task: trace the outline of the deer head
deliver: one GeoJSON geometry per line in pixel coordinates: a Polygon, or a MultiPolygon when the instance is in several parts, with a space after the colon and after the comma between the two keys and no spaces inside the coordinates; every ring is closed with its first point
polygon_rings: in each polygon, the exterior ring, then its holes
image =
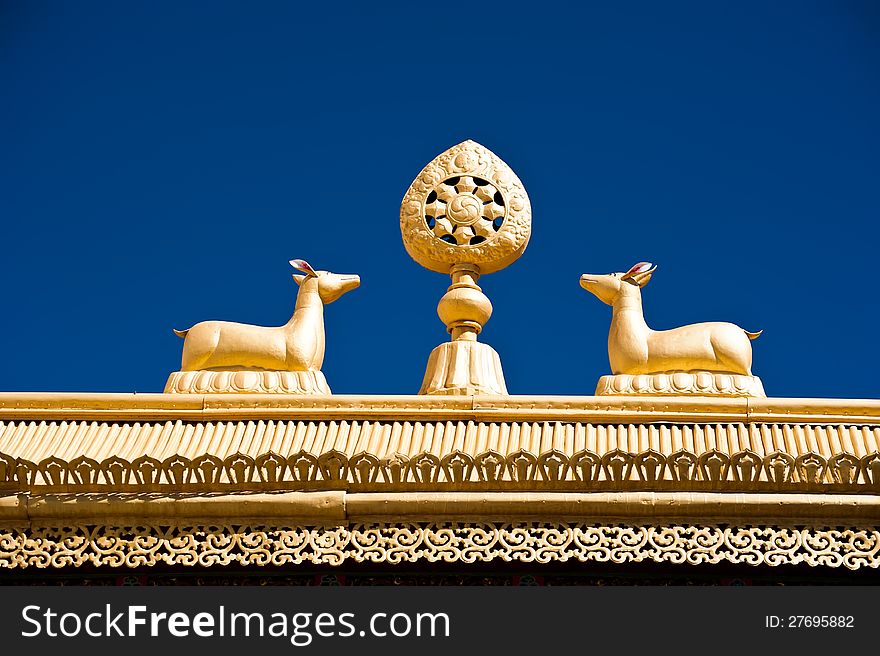
{"type": "Polygon", "coordinates": [[[294,259],[289,262],[293,267],[305,273],[305,275],[293,274],[293,278],[303,290],[313,288],[319,296],[323,304],[330,304],[349,291],[356,288],[360,285],[360,278],[356,275],[337,274],[332,272],[315,270],[306,260],[294,259]]]}
{"type": "Polygon", "coordinates": [[[613,305],[618,296],[623,292],[629,291],[627,285],[638,289],[647,284],[657,267],[648,262],[639,262],[624,273],[596,274],[583,274],[580,279],[580,285],[608,305],[613,305]]]}

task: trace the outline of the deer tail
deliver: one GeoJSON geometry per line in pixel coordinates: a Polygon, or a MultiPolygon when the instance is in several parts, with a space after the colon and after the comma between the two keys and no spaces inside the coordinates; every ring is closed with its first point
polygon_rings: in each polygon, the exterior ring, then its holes
{"type": "Polygon", "coordinates": [[[763,330],[760,330],[756,332],[751,332],[744,330],[745,334],[748,336],[749,340],[754,340],[758,338],[763,332],[763,330]]]}
{"type": "Polygon", "coordinates": [[[183,330],[181,331],[176,329],[172,329],[173,331],[178,337],[185,338],[187,334],[189,331],[189,329],[183,330]]]}

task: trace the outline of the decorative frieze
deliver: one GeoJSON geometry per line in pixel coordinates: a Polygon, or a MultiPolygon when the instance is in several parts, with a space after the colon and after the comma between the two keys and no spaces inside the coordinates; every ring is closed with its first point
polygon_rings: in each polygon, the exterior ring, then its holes
{"type": "Polygon", "coordinates": [[[130,461],[115,455],[100,461],[82,456],[69,461],[53,456],[37,462],[0,453],[0,487],[10,490],[62,489],[66,491],[122,490],[166,488],[201,489],[219,487],[244,490],[250,489],[439,490],[480,489],[645,489],[820,490],[862,489],[869,491],[880,490],[880,453],[875,452],[859,458],[845,452],[826,458],[812,451],[796,457],[778,450],[763,457],[749,449],[730,455],[714,448],[699,455],[683,449],[667,456],[653,448],[636,454],[616,448],[601,455],[585,449],[570,455],[555,449],[536,454],[520,449],[505,455],[492,449],[473,456],[458,449],[441,457],[428,451],[409,456],[399,453],[384,457],[362,451],[350,457],[337,449],[317,454],[302,450],[287,456],[270,451],[255,457],[238,452],[223,458],[207,453],[191,459],[177,454],[161,460],[145,455],[130,461]]]}
{"type": "Polygon", "coordinates": [[[693,525],[590,525],[547,523],[408,523],[278,527],[229,524],[206,526],[69,526],[0,532],[0,568],[67,568],[88,565],[115,568],[135,568],[159,565],[212,566],[276,566],[307,564],[338,566],[348,563],[459,563],[463,565],[496,561],[530,563],[564,562],[702,564],[726,563],[773,566],[802,564],[814,567],[859,569],[880,567],[880,531],[871,528],[693,525]]]}

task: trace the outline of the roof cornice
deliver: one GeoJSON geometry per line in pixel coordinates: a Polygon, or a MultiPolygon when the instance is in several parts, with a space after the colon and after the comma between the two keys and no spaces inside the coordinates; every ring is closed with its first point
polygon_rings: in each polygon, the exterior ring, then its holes
{"type": "Polygon", "coordinates": [[[823,424],[831,423],[880,424],[880,399],[836,399],[627,396],[430,396],[408,395],[350,395],[310,396],[275,394],[221,394],[191,395],[177,394],[0,392],[0,419],[28,419],[38,421],[93,419],[112,421],[134,421],[152,419],[205,421],[209,420],[288,419],[443,419],[488,422],[511,421],[572,421],[601,423],[724,422],[771,422],[823,424]]]}

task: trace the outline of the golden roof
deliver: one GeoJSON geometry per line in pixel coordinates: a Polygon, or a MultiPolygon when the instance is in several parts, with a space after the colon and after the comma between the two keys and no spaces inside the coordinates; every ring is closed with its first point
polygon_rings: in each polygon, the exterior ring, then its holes
{"type": "Polygon", "coordinates": [[[855,569],[880,566],[880,453],[880,401],[683,397],[294,396],[275,394],[0,394],[0,542],[0,567],[77,567],[87,564],[129,568],[161,564],[195,566],[429,562],[657,562],[791,564],[855,569]]]}
{"type": "Polygon", "coordinates": [[[763,484],[790,488],[873,489],[875,473],[880,474],[880,401],[823,401],[796,399],[658,399],[625,397],[465,397],[449,398],[353,396],[315,397],[272,395],[139,395],[2,394],[0,402],[0,480],[26,490],[58,485],[86,489],[138,484],[164,485],[217,484],[243,489],[305,487],[443,489],[453,486],[488,490],[511,484],[523,487],[572,489],[654,487],[761,489],[763,484]]]}

